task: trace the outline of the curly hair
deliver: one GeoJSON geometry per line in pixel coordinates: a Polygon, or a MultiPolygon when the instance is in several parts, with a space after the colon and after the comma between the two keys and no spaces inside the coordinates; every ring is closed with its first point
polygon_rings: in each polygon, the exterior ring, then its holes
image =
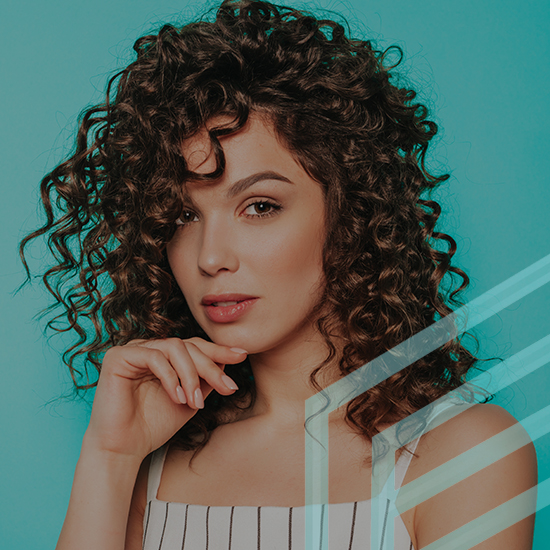
{"type": "MultiPolygon", "coordinates": [[[[46,325],[56,331],[75,330],[79,340],[62,355],[78,392],[95,386],[89,371],[99,373],[104,350],[137,338],[208,337],[192,316],[167,262],[166,249],[183,206],[182,184],[190,179],[215,180],[224,172],[225,160],[219,138],[241,130],[253,111],[267,115],[278,136],[308,174],[321,185],[325,196],[327,227],[322,259],[326,283],[315,323],[330,350],[328,356],[310,375],[310,383],[320,391],[315,375],[336,360],[342,377],[449,314],[470,281],[462,270],[450,264],[457,247],[454,239],[434,228],[442,210],[437,202],[421,197],[448,179],[449,175],[432,176],[424,165],[428,146],[438,129],[425,106],[415,101],[416,92],[392,82],[394,66],[386,66],[388,50],[378,51],[369,40],[350,39],[341,23],[266,2],[224,0],[212,21],[205,19],[182,26],[164,25],[158,33],[140,37],[133,46],[138,58],[109,80],[105,102],[88,109],[81,115],[74,154],[41,180],[41,196],[48,221],[21,241],[20,252],[26,271],[25,246],[36,237],[48,235],[48,245],[57,263],[42,276],[45,285],[63,311],[46,325]],[[207,175],[190,172],[182,153],[182,141],[206,127],[206,123],[219,115],[230,115],[232,123],[207,130],[218,162],[216,170],[207,175]],[[338,354],[330,336],[336,331],[344,336],[344,350],[338,354]],[[62,318],[69,321],[62,329],[54,325],[62,318]],[[446,290],[442,281],[447,274],[452,282],[446,290]],[[84,359],[83,371],[74,361],[84,359]]],[[[346,404],[346,419],[367,439],[374,437],[382,423],[401,419],[461,385],[478,359],[456,338],[346,404]]],[[[172,439],[185,449],[201,450],[215,427],[225,422],[224,412],[252,407],[256,394],[249,360],[229,367],[240,389],[228,397],[211,392],[204,407],[172,439]]]]}

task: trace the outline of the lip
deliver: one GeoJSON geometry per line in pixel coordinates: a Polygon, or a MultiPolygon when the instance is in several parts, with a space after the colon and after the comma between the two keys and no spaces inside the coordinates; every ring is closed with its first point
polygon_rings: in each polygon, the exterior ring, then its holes
{"type": "Polygon", "coordinates": [[[225,294],[221,295],[208,295],[203,298],[201,303],[205,309],[206,316],[213,322],[218,323],[227,323],[236,321],[246,313],[256,302],[259,298],[242,294],[225,294]],[[230,301],[238,301],[238,303],[230,306],[216,306],[212,304],[215,302],[228,302],[230,301]]]}
{"type": "Polygon", "coordinates": [[[249,295],[238,293],[225,293],[227,294],[215,295],[205,295],[201,301],[201,305],[208,306],[215,302],[242,301],[252,299],[256,299],[257,297],[249,295]]]}

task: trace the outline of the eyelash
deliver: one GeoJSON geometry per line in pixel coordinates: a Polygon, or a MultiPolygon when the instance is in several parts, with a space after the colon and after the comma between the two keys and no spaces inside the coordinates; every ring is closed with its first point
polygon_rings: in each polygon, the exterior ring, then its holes
{"type": "Polygon", "coordinates": [[[271,216],[276,214],[282,207],[278,204],[269,200],[264,199],[260,200],[257,200],[249,204],[245,208],[245,210],[252,206],[260,204],[268,205],[272,208],[267,212],[251,215],[246,215],[246,217],[253,218],[262,218],[271,216]]]}
{"type": "MultiPolygon", "coordinates": [[[[245,217],[250,218],[264,218],[272,216],[282,209],[282,206],[270,200],[264,199],[260,200],[257,200],[247,205],[244,210],[248,209],[249,207],[254,206],[259,204],[268,205],[271,209],[267,212],[262,213],[258,214],[248,215],[245,214],[245,217]]],[[[181,217],[176,220],[176,225],[183,226],[187,225],[192,222],[185,222],[181,221],[181,217]]],[[[192,214],[192,211],[187,210],[182,213],[182,216],[187,213],[192,214]]]]}

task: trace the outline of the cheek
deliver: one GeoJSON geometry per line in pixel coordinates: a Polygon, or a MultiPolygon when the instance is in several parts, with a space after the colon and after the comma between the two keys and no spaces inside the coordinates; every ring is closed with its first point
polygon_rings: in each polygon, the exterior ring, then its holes
{"type": "Polygon", "coordinates": [[[173,237],[175,238],[167,245],[166,252],[169,265],[178,285],[184,294],[186,293],[185,282],[190,280],[189,274],[185,272],[185,268],[188,263],[184,261],[184,254],[181,245],[178,245],[177,237],[173,237]]]}
{"type": "Polygon", "coordinates": [[[317,223],[309,225],[302,223],[292,227],[286,226],[283,235],[280,231],[262,243],[262,247],[257,249],[255,255],[256,259],[262,258],[261,262],[266,281],[269,281],[269,286],[283,289],[286,297],[299,296],[304,297],[319,280],[322,275],[322,255],[323,235],[317,223]]]}

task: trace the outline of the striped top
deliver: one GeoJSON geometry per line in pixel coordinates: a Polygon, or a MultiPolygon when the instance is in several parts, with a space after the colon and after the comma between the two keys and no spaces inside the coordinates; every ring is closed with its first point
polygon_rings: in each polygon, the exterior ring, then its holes
{"type": "MultiPolygon", "coordinates": [[[[143,550],[303,550],[305,546],[305,506],[295,507],[267,506],[211,506],[161,501],[156,498],[168,445],[167,443],[152,454],[147,486],[147,504],[144,516],[143,550]]],[[[329,504],[328,517],[328,549],[333,550],[370,550],[371,499],[357,502],[329,504]]],[[[394,550],[412,550],[413,546],[407,530],[399,515],[395,521],[394,550]]],[[[412,456],[405,452],[398,459],[395,470],[396,488],[401,485],[412,456]]],[[[413,453],[418,440],[410,446],[413,453]]],[[[387,524],[386,529],[393,527],[387,524]]]]}

